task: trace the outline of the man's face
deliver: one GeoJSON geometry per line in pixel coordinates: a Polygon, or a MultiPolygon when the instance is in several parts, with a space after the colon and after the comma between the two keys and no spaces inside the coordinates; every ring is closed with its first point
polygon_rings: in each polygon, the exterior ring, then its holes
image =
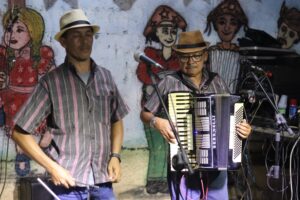
{"type": "Polygon", "coordinates": [[[238,23],[237,19],[233,17],[234,16],[228,14],[224,14],[224,15],[219,16],[216,21],[216,30],[221,41],[226,42],[231,42],[235,36],[236,33],[238,29],[238,23]]]}
{"type": "Polygon", "coordinates": [[[93,31],[91,27],[82,27],[80,28],[76,28],[68,30],[63,37],[61,37],[60,41],[62,45],[66,50],[68,58],[75,61],[80,62],[85,61],[89,59],[91,54],[93,42],[93,31]]]}
{"type": "Polygon", "coordinates": [[[299,40],[299,36],[298,36],[297,32],[288,27],[288,25],[287,24],[283,22],[279,28],[278,33],[277,39],[280,43],[282,48],[287,49],[291,47],[295,43],[299,40]]]}
{"type": "Polygon", "coordinates": [[[162,22],[157,28],[156,32],[156,36],[157,36],[159,40],[162,45],[167,47],[171,47],[175,44],[177,36],[178,29],[175,27],[174,27],[173,23],[169,22],[162,22]]]}
{"type": "Polygon", "coordinates": [[[206,61],[208,57],[208,55],[206,51],[201,51],[197,52],[191,53],[178,54],[179,59],[181,67],[181,71],[185,74],[190,77],[195,77],[199,76],[202,72],[202,70],[206,61]]]}

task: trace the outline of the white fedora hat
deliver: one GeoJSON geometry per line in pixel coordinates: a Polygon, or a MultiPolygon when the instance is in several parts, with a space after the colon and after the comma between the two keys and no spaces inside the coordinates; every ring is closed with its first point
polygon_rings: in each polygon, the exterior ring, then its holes
{"type": "Polygon", "coordinates": [[[91,27],[93,28],[93,32],[96,33],[100,30],[100,27],[97,25],[91,25],[87,17],[81,9],[73,9],[64,14],[60,19],[60,30],[54,37],[58,42],[63,33],[70,29],[74,28],[85,27],[91,27]]]}

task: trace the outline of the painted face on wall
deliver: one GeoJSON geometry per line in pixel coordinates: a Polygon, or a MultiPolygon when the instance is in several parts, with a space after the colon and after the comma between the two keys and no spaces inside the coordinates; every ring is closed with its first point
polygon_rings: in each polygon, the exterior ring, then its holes
{"type": "Polygon", "coordinates": [[[216,30],[221,41],[226,42],[231,42],[235,36],[236,33],[238,29],[238,23],[237,19],[233,17],[234,16],[228,14],[224,14],[224,15],[219,16],[216,21],[216,30]]]}
{"type": "Polygon", "coordinates": [[[13,49],[17,50],[22,48],[28,44],[31,39],[27,26],[22,22],[18,20],[13,25],[11,29],[7,29],[4,35],[4,40],[5,44],[13,49]]]}
{"type": "Polygon", "coordinates": [[[175,43],[176,42],[178,29],[175,27],[174,26],[172,22],[162,22],[157,28],[156,32],[156,36],[157,36],[159,40],[162,45],[168,47],[172,47],[175,43]]]}
{"type": "Polygon", "coordinates": [[[290,28],[288,26],[286,23],[282,23],[278,31],[278,34],[277,38],[279,42],[280,42],[282,46],[280,47],[287,49],[291,47],[295,42],[299,40],[299,36],[298,36],[297,32],[290,28]]]}

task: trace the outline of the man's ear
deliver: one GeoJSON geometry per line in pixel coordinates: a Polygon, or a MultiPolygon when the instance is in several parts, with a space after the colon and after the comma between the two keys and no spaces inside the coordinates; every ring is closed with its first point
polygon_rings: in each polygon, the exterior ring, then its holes
{"type": "Polygon", "coordinates": [[[63,37],[62,36],[59,40],[59,41],[62,47],[63,45],[64,49],[66,46],[65,42],[65,38],[63,37]]]}

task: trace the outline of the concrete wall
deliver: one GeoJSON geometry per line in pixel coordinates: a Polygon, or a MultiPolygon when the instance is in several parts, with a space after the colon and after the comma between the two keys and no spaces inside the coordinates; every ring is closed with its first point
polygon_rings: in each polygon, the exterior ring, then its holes
{"type": "MultiPolygon", "coordinates": [[[[59,27],[59,18],[67,9],[79,7],[83,8],[92,23],[100,24],[101,28],[100,33],[95,40],[93,53],[92,56],[98,64],[110,69],[122,94],[126,100],[131,110],[130,114],[125,119],[125,132],[124,147],[146,147],[147,143],[144,134],[142,124],[139,118],[141,90],[141,84],[137,78],[135,72],[138,63],[133,58],[134,53],[138,51],[143,51],[145,44],[145,39],[142,33],[147,22],[156,7],[162,4],[169,5],[180,13],[186,20],[188,24],[187,30],[199,29],[203,31],[206,24],[206,16],[215,6],[219,4],[220,0],[157,0],[153,1],[145,0],[81,0],[73,1],[61,0],[45,1],[27,0],[25,5],[40,12],[45,21],[46,27],[43,43],[52,47],[55,53],[56,66],[63,61],[65,53],[63,48],[53,38],[59,27]]],[[[277,21],[283,0],[241,0],[240,2],[249,20],[250,27],[263,30],[275,37],[277,32],[277,21]]],[[[286,0],[286,6],[300,8],[300,1],[296,0],[286,0]]],[[[210,36],[205,35],[206,39],[213,44],[218,41],[218,37],[214,31],[210,36]]],[[[0,2],[0,19],[7,8],[7,1],[4,0],[0,2]]],[[[0,30],[0,36],[3,36],[3,30],[1,25],[0,30]]],[[[299,44],[294,46],[297,51],[300,49],[299,44]]],[[[238,33],[238,37],[243,37],[243,32],[238,33]]]]}

